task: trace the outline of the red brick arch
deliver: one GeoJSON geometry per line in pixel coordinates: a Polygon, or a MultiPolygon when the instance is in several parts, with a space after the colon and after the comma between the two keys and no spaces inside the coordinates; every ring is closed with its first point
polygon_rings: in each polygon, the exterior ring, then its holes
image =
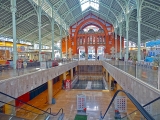
{"type": "Polygon", "coordinates": [[[77,40],[76,42],[78,34],[78,33],[81,27],[85,24],[89,22],[93,22],[99,24],[101,26],[105,33],[106,39],[106,43],[107,43],[109,39],[108,35],[108,31],[106,25],[104,24],[100,21],[94,18],[89,18],[85,20],[79,24],[76,28],[76,30],[74,36],[74,43],[73,50],[73,54],[77,54],[77,40]]]}

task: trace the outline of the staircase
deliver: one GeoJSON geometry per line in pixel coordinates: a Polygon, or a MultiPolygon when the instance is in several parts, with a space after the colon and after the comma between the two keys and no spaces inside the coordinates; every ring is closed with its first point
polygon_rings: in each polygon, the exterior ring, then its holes
{"type": "Polygon", "coordinates": [[[0,113],[0,120],[63,120],[64,116],[64,114],[62,114],[55,116],[47,115],[49,116],[41,115],[35,116],[35,118],[31,117],[28,117],[28,119],[25,115],[24,118],[17,117],[12,115],[8,115],[6,114],[0,113]]]}
{"type": "Polygon", "coordinates": [[[12,102],[6,103],[5,100],[6,99],[0,99],[0,105],[3,106],[1,105],[6,105],[5,111],[9,111],[8,112],[4,112],[7,114],[1,113],[0,114],[0,120],[63,120],[64,115],[62,107],[57,113],[52,113],[52,112],[51,108],[46,109],[48,110],[43,110],[39,108],[22,101],[4,93],[0,92],[0,94],[1,98],[11,99],[9,100],[14,101],[20,101],[18,102],[23,103],[23,105],[19,107],[15,106],[15,102],[12,102]]]}

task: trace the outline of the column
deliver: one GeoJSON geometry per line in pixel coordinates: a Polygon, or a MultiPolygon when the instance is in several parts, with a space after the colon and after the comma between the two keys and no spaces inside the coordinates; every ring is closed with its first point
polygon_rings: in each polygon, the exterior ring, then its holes
{"type": "Polygon", "coordinates": [[[12,22],[13,30],[12,28],[13,36],[13,68],[16,69],[17,53],[17,44],[16,39],[17,41],[16,34],[16,16],[15,15],[17,10],[16,7],[16,0],[11,0],[11,6],[12,18],[12,22]]]}
{"type": "Polygon", "coordinates": [[[138,29],[138,47],[137,60],[140,61],[141,59],[141,1],[138,0],[137,5],[137,15],[138,29]]]}
{"type": "MultiPolygon", "coordinates": [[[[129,55],[128,57],[129,51],[129,43],[128,38],[129,40],[128,36],[129,32],[129,20],[127,17],[126,22],[126,40],[127,44],[126,49],[126,55],[125,59],[128,60],[128,59],[129,55]]],[[[128,17],[128,15],[126,16],[128,17]]]]}
{"type": "Polygon", "coordinates": [[[86,37],[85,46],[85,60],[88,60],[88,37],[86,35],[85,39],[86,37]]]}
{"type": "Polygon", "coordinates": [[[102,65],[102,73],[106,72],[105,71],[105,69],[102,65]]]}
{"type": "Polygon", "coordinates": [[[108,86],[109,88],[107,89],[111,90],[111,83],[113,79],[113,77],[109,74],[108,86]]]}
{"type": "Polygon", "coordinates": [[[108,75],[108,71],[106,69],[106,82],[109,82],[108,75]]]}
{"type": "Polygon", "coordinates": [[[115,59],[117,59],[117,28],[115,28],[115,59]]]}
{"type": "Polygon", "coordinates": [[[96,61],[98,56],[97,55],[97,50],[98,48],[95,44],[95,59],[96,61]]]}
{"type": "Polygon", "coordinates": [[[5,114],[9,115],[13,115],[16,116],[16,107],[12,107],[15,106],[15,100],[13,100],[7,104],[4,105],[4,110],[5,108],[4,112],[5,110],[5,114]],[[9,106],[9,104],[10,104],[10,105],[9,106]],[[11,106],[12,105],[14,106],[11,106]]]}
{"type": "Polygon", "coordinates": [[[66,58],[68,58],[68,40],[66,35],[66,58]]]}
{"type": "MultiPolygon", "coordinates": [[[[55,57],[54,48],[54,19],[52,18],[52,24],[51,22],[52,28],[52,59],[53,61],[55,57]]],[[[52,16],[53,16],[53,10],[52,12],[52,16]]]]}
{"type": "Polygon", "coordinates": [[[69,46],[68,44],[69,48],[68,52],[69,50],[69,58],[72,59],[72,54],[71,43],[72,45],[70,34],[69,37],[69,46]]]}
{"type": "Polygon", "coordinates": [[[120,53],[119,56],[121,60],[122,58],[122,23],[119,24],[121,24],[119,28],[120,30],[120,53]]]}
{"type": "Polygon", "coordinates": [[[67,72],[63,73],[63,80],[66,80],[66,73],[67,72]]]}
{"type": "Polygon", "coordinates": [[[71,70],[71,80],[73,80],[73,67],[71,70]]]}
{"type": "Polygon", "coordinates": [[[53,91],[53,80],[49,80],[48,83],[48,103],[51,104],[52,104],[53,91]]]}
{"type": "Polygon", "coordinates": [[[97,55],[98,44],[97,46],[97,34],[95,37],[95,59],[96,61],[98,56],[97,55]]]}
{"type": "Polygon", "coordinates": [[[41,38],[42,40],[41,35],[41,9],[40,2],[39,0],[38,13],[38,27],[39,31],[38,29],[39,33],[39,61],[42,61],[41,52],[42,44],[41,46],[42,42],[41,38]]]}
{"type": "Polygon", "coordinates": [[[60,26],[60,58],[62,58],[62,26],[60,26]]]}
{"type": "Polygon", "coordinates": [[[122,34],[120,34],[120,53],[119,56],[121,60],[122,58],[122,34]]]}

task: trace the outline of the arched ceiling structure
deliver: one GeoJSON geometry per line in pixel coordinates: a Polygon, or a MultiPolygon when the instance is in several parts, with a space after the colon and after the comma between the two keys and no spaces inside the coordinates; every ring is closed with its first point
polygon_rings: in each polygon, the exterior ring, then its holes
{"type": "Polygon", "coordinates": [[[81,30],[91,25],[95,26],[99,28],[102,28],[99,24],[91,22],[89,22],[85,24],[80,28],[81,30]]]}
{"type": "MultiPolygon", "coordinates": [[[[137,43],[138,37],[138,32],[137,34],[138,29],[137,16],[137,1],[142,1],[141,14],[141,41],[144,42],[160,38],[160,18],[159,20],[160,12],[160,0],[17,0],[17,14],[16,12],[17,38],[19,42],[19,40],[28,41],[34,43],[38,43],[38,19],[37,15],[38,1],[42,3],[39,7],[42,7],[42,44],[51,46],[52,31],[51,28],[51,18],[55,19],[55,27],[54,31],[55,37],[55,42],[60,41],[60,28],[62,25],[63,31],[62,33],[64,37],[68,32],[69,26],[73,25],[86,16],[90,14],[93,14],[98,17],[106,21],[114,26],[119,26],[122,24],[122,36],[125,37],[126,35],[126,14],[130,14],[129,21],[129,40],[137,43]],[[100,5],[98,10],[91,6],[86,9],[83,12],[81,6],[82,5],[88,2],[90,2],[100,5]]],[[[10,8],[10,0],[0,0],[0,35],[5,36],[12,37],[12,14],[10,8]]],[[[118,35],[119,33],[119,27],[118,28],[118,35]]]]}

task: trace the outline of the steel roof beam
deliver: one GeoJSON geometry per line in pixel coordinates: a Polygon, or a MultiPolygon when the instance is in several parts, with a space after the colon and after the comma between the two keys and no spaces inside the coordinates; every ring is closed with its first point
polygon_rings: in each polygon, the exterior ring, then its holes
{"type": "MultiPolygon", "coordinates": [[[[92,9],[93,10],[87,10],[83,12],[83,14],[89,11],[93,11],[94,12],[99,13],[105,17],[107,16],[105,14],[92,9]]],[[[77,15],[74,17],[77,18],[82,15],[81,14],[81,13],[77,15]]],[[[111,23],[112,23],[113,25],[112,20],[109,19],[111,18],[108,18],[111,23]]],[[[68,24],[71,25],[72,21],[68,24]]]]}
{"type": "MultiPolygon", "coordinates": [[[[43,39],[48,36],[52,34],[52,31],[50,31],[48,32],[44,34],[43,33],[42,39],[43,39]]],[[[60,36],[55,32],[58,32],[58,30],[55,30],[54,33],[56,36],[60,36]]],[[[38,41],[38,38],[37,38],[32,41],[38,41]]]]}
{"type": "Polygon", "coordinates": [[[63,3],[63,0],[59,0],[59,2],[58,2],[53,5],[55,9],[58,4],[59,7],[59,3],[60,5],[62,1],[63,3]]]}
{"type": "Polygon", "coordinates": [[[160,6],[156,5],[146,1],[144,1],[142,5],[143,5],[142,8],[142,10],[147,7],[148,8],[149,8],[158,12],[160,12],[160,6]]]}
{"type": "MultiPolygon", "coordinates": [[[[150,39],[154,39],[155,37],[151,35],[147,34],[143,32],[141,32],[141,36],[142,35],[149,38],[150,39]]],[[[134,32],[138,33],[136,29],[135,28],[131,28],[131,26],[129,29],[134,32]]]]}
{"type": "MultiPolygon", "coordinates": [[[[66,5],[68,10],[69,10],[69,8],[66,2],[66,0],[65,0],[61,1],[61,2],[59,6],[56,11],[57,13],[58,11],[64,3],[66,5]]],[[[72,17],[74,18],[75,22],[77,22],[76,19],[75,20],[73,13],[72,15],[72,11],[71,13],[72,17]]]]}
{"type": "MultiPolygon", "coordinates": [[[[47,0],[45,0],[50,6],[53,10],[54,8],[55,9],[53,5],[47,0]]],[[[62,20],[61,16],[56,12],[57,16],[58,14],[61,20],[62,20]]],[[[61,25],[59,25],[63,27],[62,28],[64,27],[61,25]]],[[[64,22],[66,25],[65,21],[64,22]]],[[[54,10],[54,11],[55,11],[56,10],[54,10]]],[[[52,17],[53,17],[53,16],[52,15],[52,17]]]]}
{"type": "MultiPolygon", "coordinates": [[[[105,4],[106,5],[101,4],[103,7],[112,12],[112,13],[115,17],[118,22],[118,20],[117,15],[121,13],[120,12],[116,10],[111,8],[105,4]],[[117,14],[114,13],[115,11],[116,13],[117,14]]],[[[72,12],[77,8],[82,6],[79,4],[75,6],[68,11],[61,15],[62,16],[66,15],[65,16],[64,18],[65,20],[66,16],[70,15],[68,14],[72,12]]],[[[92,1],[93,2],[99,4],[98,2],[92,1]]],[[[70,22],[69,20],[68,22],[70,22]]],[[[84,1],[84,3],[85,3],[85,2],[84,1]]]]}
{"type": "MultiPolygon", "coordinates": [[[[113,13],[113,14],[117,21],[118,21],[118,19],[116,15],[115,13],[114,15],[114,12],[110,9],[108,7],[104,7],[107,9],[113,13]]],[[[74,17],[77,18],[79,17],[81,15],[79,14],[74,17]],[[78,17],[77,17],[77,16],[78,16],[78,17]]],[[[68,21],[70,23],[68,24],[72,23],[73,19],[72,19],[68,21]],[[71,22],[70,22],[70,21],[71,21],[71,22]]],[[[86,11],[85,9],[84,13],[86,11]]],[[[99,10],[98,12],[100,12],[99,10]]]]}
{"type": "MultiPolygon", "coordinates": [[[[107,17],[108,17],[110,11],[108,10],[106,18],[107,17]]],[[[112,6],[113,1],[114,0],[112,0],[111,4],[112,6]]],[[[111,7],[110,5],[109,7],[111,7]]]]}
{"type": "MultiPolygon", "coordinates": [[[[11,13],[10,7],[5,5],[1,3],[0,5],[0,9],[1,8],[10,13],[11,13]]],[[[16,13],[17,18],[18,17],[21,17],[22,15],[18,13],[16,13]]]]}
{"type": "MultiPolygon", "coordinates": [[[[36,13],[34,10],[28,13],[23,16],[22,16],[18,19],[17,20],[16,25],[17,25],[22,22],[26,20],[32,16],[37,14],[36,13]]],[[[12,28],[12,23],[9,24],[5,26],[7,27],[0,29],[0,34],[1,34],[12,28]]]]}
{"type": "MultiPolygon", "coordinates": [[[[155,30],[160,31],[160,27],[150,23],[143,21],[140,23],[145,26],[150,27],[150,28],[155,30]]],[[[134,17],[131,17],[130,21],[138,22],[134,19],[131,19],[134,17]]]]}
{"type": "MultiPolygon", "coordinates": [[[[32,34],[37,31],[38,31],[38,27],[35,28],[30,31],[28,32],[30,33],[27,33],[20,37],[22,39],[24,39],[32,34]]],[[[48,21],[44,23],[43,23],[41,27],[41,29],[46,26],[49,25],[48,22],[48,21]]]]}

